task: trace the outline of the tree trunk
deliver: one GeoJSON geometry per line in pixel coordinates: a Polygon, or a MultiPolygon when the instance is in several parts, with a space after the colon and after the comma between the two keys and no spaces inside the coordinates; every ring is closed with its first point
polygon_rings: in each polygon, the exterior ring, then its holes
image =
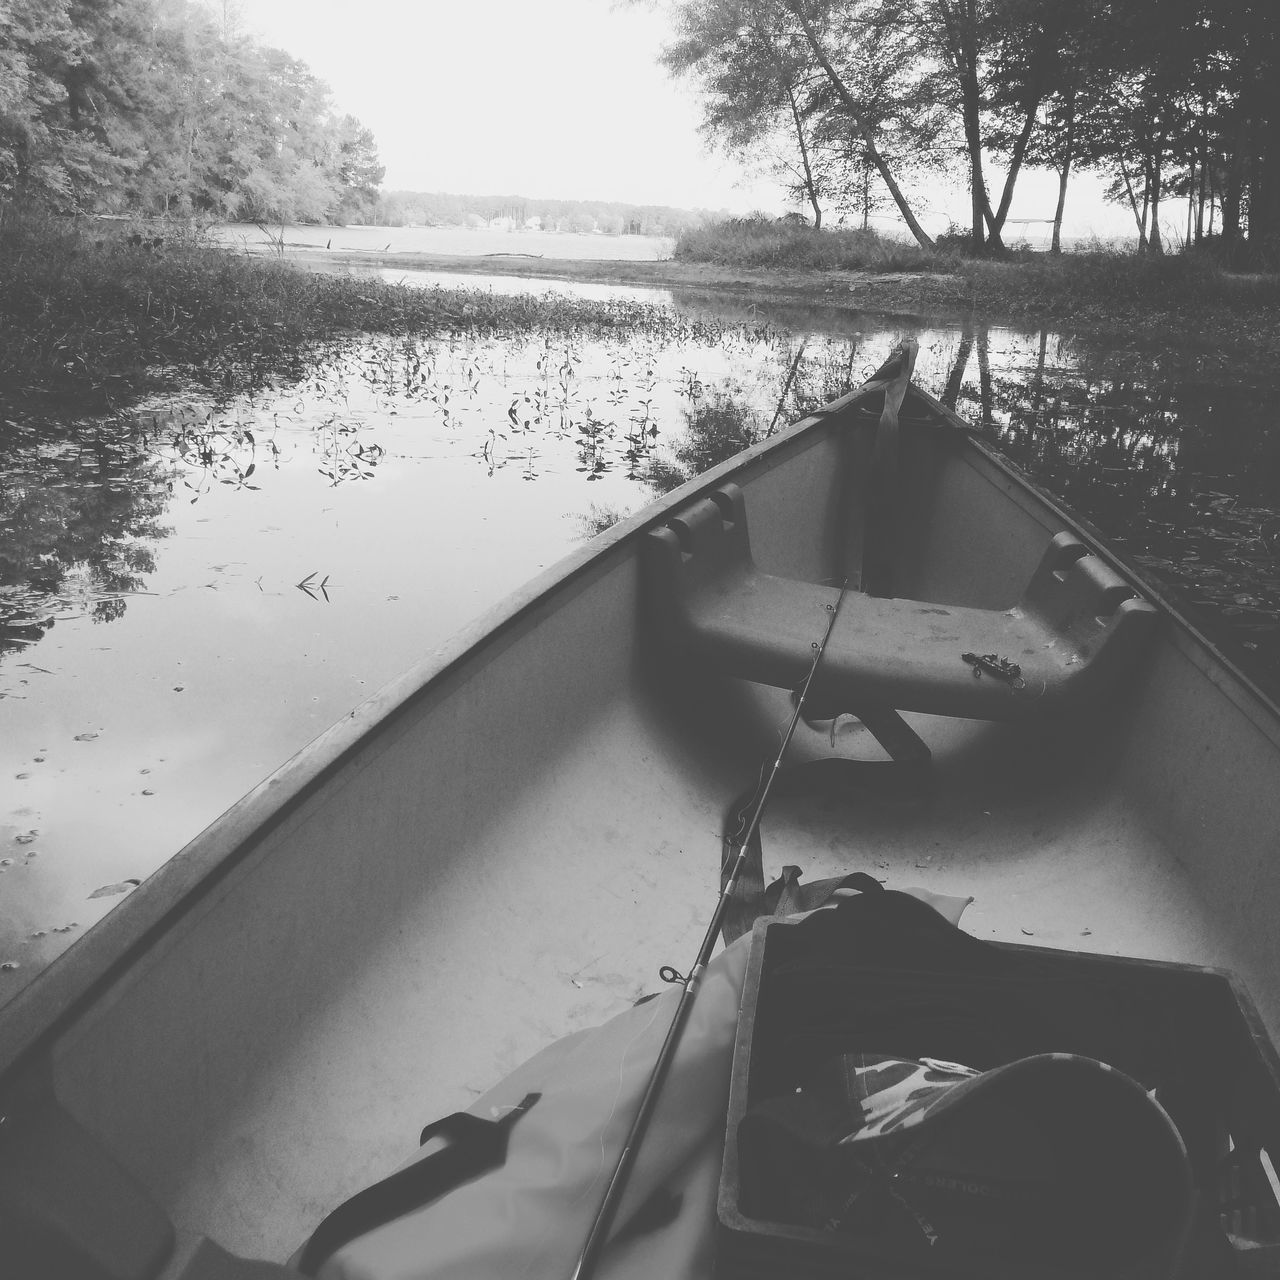
{"type": "Polygon", "coordinates": [[[1158,255],[1163,255],[1164,249],[1159,222],[1159,207],[1161,195],[1161,172],[1158,154],[1152,161],[1149,189],[1150,221],[1150,232],[1148,242],[1149,252],[1158,255]]]}
{"type": "Polygon", "coordinates": [[[993,218],[988,215],[988,227],[993,237],[999,241],[1011,203],[1016,182],[1031,138],[1040,101],[1038,96],[1030,106],[1025,116],[1022,128],[1011,153],[1010,165],[1002,193],[1000,204],[993,218]]]}
{"type": "Polygon", "coordinates": [[[812,24],[801,5],[801,0],[783,0],[789,10],[801,24],[809,45],[850,118],[856,132],[865,145],[867,157],[876,168],[912,234],[921,247],[932,249],[935,243],[916,219],[904,194],[897,183],[887,162],[876,147],[871,129],[862,118],[853,97],[830,61],[812,24]]]}
{"type": "Polygon", "coordinates": [[[788,82],[787,92],[803,165],[803,184],[815,217],[815,230],[820,230],[822,221],[822,213],[818,198],[807,146],[805,142],[803,126],[792,86],[788,82]]]}
{"type": "Polygon", "coordinates": [[[1054,218],[1050,253],[1061,254],[1061,230],[1071,165],[1071,158],[1069,153],[1064,160],[1059,176],[1059,193],[1054,218]]]}
{"type": "Polygon", "coordinates": [[[1147,211],[1144,194],[1144,206],[1140,214],[1130,178],[1123,157],[1119,155],[1118,160],[1120,166],[1121,174],[1138,230],[1139,239],[1138,252],[1145,252],[1147,239],[1146,234],[1146,215],[1147,211]]]}
{"type": "Polygon", "coordinates": [[[1221,235],[1224,247],[1229,248],[1239,243],[1245,158],[1248,132],[1242,109],[1238,109],[1232,145],[1232,150],[1227,162],[1224,188],[1221,194],[1221,235]]]}
{"type": "Polygon", "coordinates": [[[1200,161],[1200,168],[1197,201],[1197,210],[1195,232],[1195,241],[1197,245],[1203,241],[1205,232],[1205,210],[1206,202],[1209,197],[1208,180],[1210,165],[1207,144],[1202,150],[1200,161]]]}
{"type": "Polygon", "coordinates": [[[966,143],[970,156],[971,220],[971,234],[972,246],[975,252],[982,250],[986,243],[986,214],[989,207],[983,173],[980,135],[978,131],[975,106],[972,121],[970,105],[966,102],[964,110],[966,143]]]}
{"type": "Polygon", "coordinates": [[[1051,254],[1061,254],[1061,226],[1063,218],[1067,190],[1073,155],[1075,112],[1074,114],[1075,96],[1074,91],[1068,95],[1066,123],[1061,164],[1059,172],[1059,192],[1054,218],[1051,247],[1051,254]]]}
{"type": "Polygon", "coordinates": [[[980,88],[977,75],[976,14],[975,0],[963,0],[963,12],[955,22],[953,10],[944,7],[943,13],[946,24],[947,49],[960,89],[964,135],[969,158],[971,201],[971,229],[972,245],[976,253],[985,247],[1002,248],[999,227],[991,213],[983,169],[980,88]]]}
{"type": "Polygon", "coordinates": [[[1187,224],[1184,243],[1184,250],[1192,245],[1194,231],[1195,196],[1196,182],[1196,166],[1193,158],[1188,176],[1187,224]]]}

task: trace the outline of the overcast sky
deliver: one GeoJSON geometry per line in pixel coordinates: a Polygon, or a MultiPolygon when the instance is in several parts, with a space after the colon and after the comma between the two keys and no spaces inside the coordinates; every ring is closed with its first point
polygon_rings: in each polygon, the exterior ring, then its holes
{"type": "MultiPolygon", "coordinates": [[[[244,0],[240,20],[252,34],[301,58],[331,87],[338,108],[353,113],[374,131],[386,171],[385,188],[610,199],[694,207],[749,209],[757,193],[736,188],[734,169],[706,153],[697,132],[698,110],[690,90],[672,83],[656,61],[666,31],[657,15],[641,7],[615,6],[606,0],[348,0],[244,0]]],[[[771,184],[758,193],[776,203],[771,184]]]]}
{"type": "MultiPolygon", "coordinates": [[[[645,7],[604,0],[297,0],[242,0],[237,6],[244,29],[303,60],[332,90],[337,109],[354,114],[373,131],[386,172],[384,189],[602,199],[718,209],[782,211],[786,203],[776,184],[760,176],[744,178],[737,167],[707,150],[698,132],[699,111],[693,87],[671,80],[656,61],[669,32],[661,15],[645,7]]],[[[1123,211],[1100,204],[1097,181],[1084,178],[1073,184],[1065,230],[1072,235],[1131,233],[1123,211]]],[[[1057,197],[1052,175],[1042,174],[1021,183],[1012,216],[1050,218],[1057,197]]],[[[936,198],[931,225],[948,213],[961,223],[967,219],[967,196],[961,188],[936,198]]]]}

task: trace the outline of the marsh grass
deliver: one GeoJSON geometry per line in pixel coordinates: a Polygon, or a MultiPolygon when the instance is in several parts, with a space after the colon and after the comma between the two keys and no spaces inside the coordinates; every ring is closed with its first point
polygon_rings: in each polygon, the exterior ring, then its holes
{"type": "Polygon", "coordinates": [[[440,335],[454,332],[599,333],[634,331],[665,337],[690,336],[715,327],[649,304],[622,301],[602,304],[556,294],[503,296],[479,289],[424,289],[386,283],[376,278],[313,273],[278,258],[241,255],[184,229],[144,230],[123,223],[53,217],[41,211],[0,205],[0,403],[61,400],[85,410],[124,407],[140,394],[183,382],[210,386],[232,394],[303,370],[307,353],[318,342],[361,333],[440,335]]]}
{"type": "Polygon", "coordinates": [[[937,270],[938,257],[912,244],[883,237],[873,230],[852,229],[816,230],[807,226],[761,218],[734,218],[683,232],[673,249],[676,260],[711,262],[722,265],[887,272],[937,270]]]}

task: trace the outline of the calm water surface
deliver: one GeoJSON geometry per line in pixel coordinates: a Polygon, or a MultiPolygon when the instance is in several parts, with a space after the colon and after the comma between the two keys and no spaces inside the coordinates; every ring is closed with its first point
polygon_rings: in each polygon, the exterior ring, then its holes
{"type": "MultiPolygon", "coordinates": [[[[2,1002],[225,808],[336,719],[598,527],[859,381],[906,332],[920,339],[919,381],[957,404],[1007,455],[1088,517],[1178,599],[1270,690],[1280,689],[1280,437],[1274,376],[1232,381],[1211,354],[1097,347],[1050,333],[727,305],[719,315],[660,291],[615,290],[600,295],[612,318],[568,339],[365,340],[317,352],[305,379],[225,404],[171,395],[117,421],[0,424],[5,463],[0,492],[0,956],[2,1002]]],[[[493,280],[485,287],[526,290],[530,282],[493,280]]]]}
{"type": "Polygon", "coordinates": [[[275,225],[265,229],[255,224],[213,224],[209,233],[223,242],[256,250],[283,241],[291,253],[324,250],[347,253],[427,253],[468,256],[528,256],[567,259],[653,260],[671,257],[675,240],[670,237],[584,233],[546,233],[538,231],[448,227],[412,227],[275,225]]]}

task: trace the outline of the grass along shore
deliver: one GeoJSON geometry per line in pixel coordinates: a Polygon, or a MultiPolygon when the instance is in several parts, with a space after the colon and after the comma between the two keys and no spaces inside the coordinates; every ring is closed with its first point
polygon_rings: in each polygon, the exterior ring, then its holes
{"type": "Polygon", "coordinates": [[[684,233],[677,242],[674,255],[677,262],[714,264],[726,268],[741,267],[846,273],[871,276],[912,275],[919,300],[957,303],[995,313],[1078,317],[1090,322],[1129,321],[1151,315],[1159,324],[1171,318],[1214,312],[1226,314],[1275,313],[1280,307],[1280,273],[1241,273],[1224,270],[1207,249],[1185,253],[1154,255],[1096,249],[1056,254],[1015,249],[1002,258],[974,258],[963,253],[963,237],[943,236],[933,251],[865,229],[816,230],[801,224],[757,219],[732,219],[684,233]]]}
{"type": "Polygon", "coordinates": [[[492,294],[482,288],[485,273],[634,284],[882,312],[1045,320],[1062,329],[1103,329],[1273,349],[1280,326],[1280,275],[1242,275],[1223,271],[1204,254],[1152,257],[1116,253],[1018,254],[1004,260],[973,260],[856,231],[814,231],[807,227],[737,220],[681,239],[673,261],[570,261],[505,257],[499,260],[399,254],[373,260],[362,254],[358,265],[430,268],[477,274],[476,290],[421,289],[333,271],[349,264],[337,254],[305,254],[310,271],[284,257],[236,253],[187,232],[144,232],[122,223],[59,218],[0,204],[0,404],[59,402],[86,411],[122,407],[143,393],[184,380],[235,391],[296,367],[310,344],[360,332],[433,334],[456,330],[565,332],[585,326],[679,323],[661,308],[544,296],[492,294]]]}

